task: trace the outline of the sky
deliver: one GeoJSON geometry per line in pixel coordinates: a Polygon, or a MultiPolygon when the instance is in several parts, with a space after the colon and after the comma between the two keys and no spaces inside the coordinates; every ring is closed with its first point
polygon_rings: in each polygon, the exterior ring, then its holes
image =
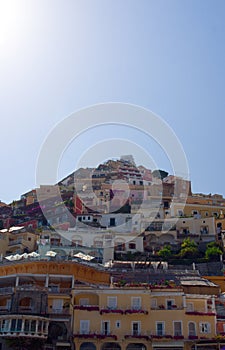
{"type": "MultiPolygon", "coordinates": [[[[99,103],[118,102],[136,105],[151,111],[164,120],[174,132],[182,145],[188,161],[193,192],[220,193],[225,196],[225,166],[224,159],[225,101],[224,97],[225,85],[225,2],[221,0],[163,0],[46,0],[0,0],[0,119],[1,123],[0,154],[1,167],[0,184],[0,200],[8,203],[36,186],[36,169],[39,155],[44,142],[53,129],[69,116],[77,111],[99,103]]],[[[58,177],[64,177],[75,169],[79,157],[102,140],[106,141],[104,146],[113,157],[133,149],[125,146],[117,149],[107,145],[108,139],[122,139],[124,134],[122,126],[106,127],[102,126],[87,131],[76,140],[68,145],[59,162],[58,177]]],[[[171,167],[166,156],[152,140],[147,141],[143,135],[126,130],[132,144],[137,143],[139,148],[137,163],[145,162],[145,149],[158,168],[171,171],[171,167]],[[141,154],[140,147],[144,149],[141,154]]],[[[96,165],[92,151],[92,162],[96,165]]]]}

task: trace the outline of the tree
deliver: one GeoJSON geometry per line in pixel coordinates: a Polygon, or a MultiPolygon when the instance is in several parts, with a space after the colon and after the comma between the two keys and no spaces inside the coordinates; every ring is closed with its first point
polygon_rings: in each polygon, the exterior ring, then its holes
{"type": "Polygon", "coordinates": [[[211,243],[207,244],[207,248],[205,252],[205,257],[209,260],[214,260],[218,258],[222,253],[223,255],[223,252],[220,246],[215,242],[209,242],[211,243]]]}
{"type": "Polygon", "coordinates": [[[152,172],[152,176],[162,180],[166,177],[168,176],[168,172],[158,169],[160,170],[155,170],[152,172]]]}
{"type": "Polygon", "coordinates": [[[161,258],[166,260],[171,257],[172,254],[171,247],[170,245],[166,245],[160,250],[159,250],[158,254],[161,258]]]}
{"type": "Polygon", "coordinates": [[[179,253],[180,257],[185,258],[192,258],[197,256],[199,252],[198,253],[198,248],[196,243],[188,237],[189,238],[184,239],[184,240],[181,245],[181,249],[179,253]]]}

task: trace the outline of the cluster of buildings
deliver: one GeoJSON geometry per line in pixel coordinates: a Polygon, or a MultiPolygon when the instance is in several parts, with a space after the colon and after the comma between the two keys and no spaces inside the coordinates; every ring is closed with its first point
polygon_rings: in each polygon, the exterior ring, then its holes
{"type": "Polygon", "coordinates": [[[168,244],[175,250],[188,236],[204,249],[208,242],[220,242],[224,247],[225,219],[225,199],[220,195],[193,194],[191,188],[191,182],[182,178],[169,175],[162,171],[152,171],[142,166],[137,167],[130,155],[117,160],[111,160],[94,169],[79,169],[54,186],[41,186],[22,195],[20,199],[8,205],[0,202],[0,350],[26,349],[51,350],[225,350],[225,278],[222,273],[223,260],[210,264],[215,273],[213,277],[206,274],[201,278],[197,264],[192,266],[192,271],[180,266],[175,270],[165,262],[146,259],[142,261],[114,261],[115,253],[124,257],[138,252],[144,256],[154,257],[159,249],[168,244]],[[78,252],[91,259],[79,263],[74,257],[78,252]],[[5,259],[20,253],[20,260],[5,259]]]}
{"type": "Polygon", "coordinates": [[[125,254],[139,252],[155,253],[166,244],[170,244],[175,250],[187,236],[204,248],[208,242],[215,241],[223,243],[225,228],[225,199],[220,195],[192,194],[190,181],[161,172],[152,171],[142,166],[136,166],[131,156],[127,156],[117,160],[111,160],[101,165],[96,169],[89,168],[81,169],[70,175],[54,186],[43,185],[22,195],[20,200],[14,201],[9,205],[0,204],[0,229],[1,238],[4,243],[0,249],[0,254],[20,253],[27,247],[29,252],[34,249],[37,243],[41,254],[50,249],[57,249],[57,253],[63,257],[72,255],[82,247],[84,253],[89,253],[100,260],[106,261],[112,259],[115,253],[125,254]],[[11,227],[23,227],[21,230],[10,232],[11,227]]]}

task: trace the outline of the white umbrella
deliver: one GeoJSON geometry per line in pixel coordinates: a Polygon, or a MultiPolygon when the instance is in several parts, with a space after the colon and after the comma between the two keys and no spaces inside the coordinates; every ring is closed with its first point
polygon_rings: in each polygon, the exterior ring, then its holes
{"type": "Polygon", "coordinates": [[[22,229],[25,227],[23,226],[13,226],[9,228],[9,232],[17,231],[22,229]]]}
{"type": "Polygon", "coordinates": [[[7,256],[4,258],[10,261],[14,260],[13,257],[13,255],[9,255],[11,256],[7,256]]]}
{"type": "Polygon", "coordinates": [[[53,251],[48,251],[45,255],[50,257],[54,257],[58,254],[57,253],[53,251]]]}
{"type": "Polygon", "coordinates": [[[17,254],[16,253],[13,257],[13,260],[19,260],[23,257],[21,255],[17,254]]]}
{"type": "Polygon", "coordinates": [[[94,257],[89,255],[86,255],[80,252],[78,253],[77,253],[73,256],[87,261],[93,260],[91,259],[94,259],[94,257]]]}
{"type": "Polygon", "coordinates": [[[27,253],[23,253],[21,256],[21,258],[23,258],[27,259],[29,256],[27,253]]]}
{"type": "Polygon", "coordinates": [[[30,257],[38,257],[41,255],[35,252],[32,252],[27,255],[30,257]]]}

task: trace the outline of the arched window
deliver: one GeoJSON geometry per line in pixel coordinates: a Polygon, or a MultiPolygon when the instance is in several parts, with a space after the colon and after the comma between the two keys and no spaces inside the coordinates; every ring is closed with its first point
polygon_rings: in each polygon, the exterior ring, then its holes
{"type": "Polygon", "coordinates": [[[189,322],[188,328],[188,332],[189,336],[196,336],[196,324],[193,322],[189,322]]]}

